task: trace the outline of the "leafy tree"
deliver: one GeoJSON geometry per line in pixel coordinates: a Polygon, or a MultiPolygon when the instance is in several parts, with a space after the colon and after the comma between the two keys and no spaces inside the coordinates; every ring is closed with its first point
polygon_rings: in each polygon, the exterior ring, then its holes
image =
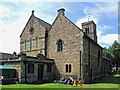
{"type": "Polygon", "coordinates": [[[107,49],[106,47],[104,48],[103,49],[103,56],[108,58],[113,59],[112,51],[110,47],[107,49]]]}
{"type": "Polygon", "coordinates": [[[115,65],[116,66],[116,70],[118,70],[118,68],[120,65],[120,43],[119,43],[116,41],[115,40],[111,47],[110,46],[107,50],[106,46],[103,50],[103,56],[104,56],[111,59],[114,66],[115,65]]]}
{"type": "Polygon", "coordinates": [[[117,71],[118,69],[118,68],[120,65],[120,42],[119,44],[116,40],[112,45],[111,47],[111,51],[113,56],[113,60],[116,65],[117,71]]]}

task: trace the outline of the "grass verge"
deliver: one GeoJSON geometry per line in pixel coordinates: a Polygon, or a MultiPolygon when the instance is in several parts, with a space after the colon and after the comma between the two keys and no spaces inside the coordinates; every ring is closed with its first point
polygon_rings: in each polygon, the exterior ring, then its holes
{"type": "Polygon", "coordinates": [[[109,76],[97,81],[97,82],[93,84],[89,84],[81,86],[76,86],[63,84],[53,83],[39,84],[15,84],[5,85],[1,85],[3,89],[4,90],[10,89],[8,90],[12,89],[10,90],[19,90],[17,89],[21,90],[25,89],[26,90],[26,89],[31,90],[35,90],[35,88],[38,90],[39,88],[39,90],[43,89],[47,90],[45,89],[53,90],[53,88],[57,88],[54,90],[62,89],[62,90],[66,89],[64,90],[69,89],[69,90],[71,89],[78,90],[78,89],[82,90],[87,89],[91,90],[89,89],[94,90],[100,89],[104,90],[102,89],[107,90],[107,89],[112,90],[118,90],[120,87],[120,74],[115,74],[115,75],[113,74],[109,76]]]}

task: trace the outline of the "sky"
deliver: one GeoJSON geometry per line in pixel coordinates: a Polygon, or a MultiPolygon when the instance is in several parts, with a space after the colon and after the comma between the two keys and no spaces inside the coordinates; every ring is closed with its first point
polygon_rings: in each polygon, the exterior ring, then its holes
{"type": "Polygon", "coordinates": [[[111,46],[114,41],[117,40],[118,42],[118,0],[109,0],[109,2],[104,2],[104,0],[97,0],[97,2],[94,0],[77,0],[74,2],[73,2],[70,0],[66,0],[66,2],[65,2],[62,0],[57,1],[53,0],[46,1],[44,0],[29,0],[29,2],[24,0],[1,0],[0,3],[0,52],[13,53],[14,51],[18,53],[20,52],[20,35],[22,32],[27,22],[31,15],[31,11],[34,10],[35,12],[34,11],[35,16],[36,16],[51,24],[52,24],[58,14],[57,10],[61,8],[64,8],[65,10],[65,15],[74,23],[79,27],[81,28],[81,23],[86,22],[92,20],[96,23],[97,27],[97,31],[98,43],[103,47],[107,47],[111,46]]]}

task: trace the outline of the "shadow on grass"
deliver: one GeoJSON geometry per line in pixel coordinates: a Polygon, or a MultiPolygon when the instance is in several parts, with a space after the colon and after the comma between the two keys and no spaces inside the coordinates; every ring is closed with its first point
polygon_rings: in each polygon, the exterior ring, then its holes
{"type": "Polygon", "coordinates": [[[92,83],[104,83],[115,84],[119,84],[120,82],[120,74],[112,74],[110,75],[109,75],[105,77],[101,78],[103,79],[96,80],[92,83]]]}

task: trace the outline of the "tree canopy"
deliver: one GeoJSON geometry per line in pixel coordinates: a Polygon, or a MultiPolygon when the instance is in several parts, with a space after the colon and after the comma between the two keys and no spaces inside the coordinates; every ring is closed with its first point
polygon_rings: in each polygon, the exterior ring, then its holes
{"type": "Polygon", "coordinates": [[[116,42],[118,41],[113,41],[115,42],[111,45],[113,46],[110,46],[107,50],[106,46],[103,50],[103,56],[111,59],[114,66],[115,65],[117,68],[117,70],[119,65],[120,67],[120,43],[116,42]]]}

